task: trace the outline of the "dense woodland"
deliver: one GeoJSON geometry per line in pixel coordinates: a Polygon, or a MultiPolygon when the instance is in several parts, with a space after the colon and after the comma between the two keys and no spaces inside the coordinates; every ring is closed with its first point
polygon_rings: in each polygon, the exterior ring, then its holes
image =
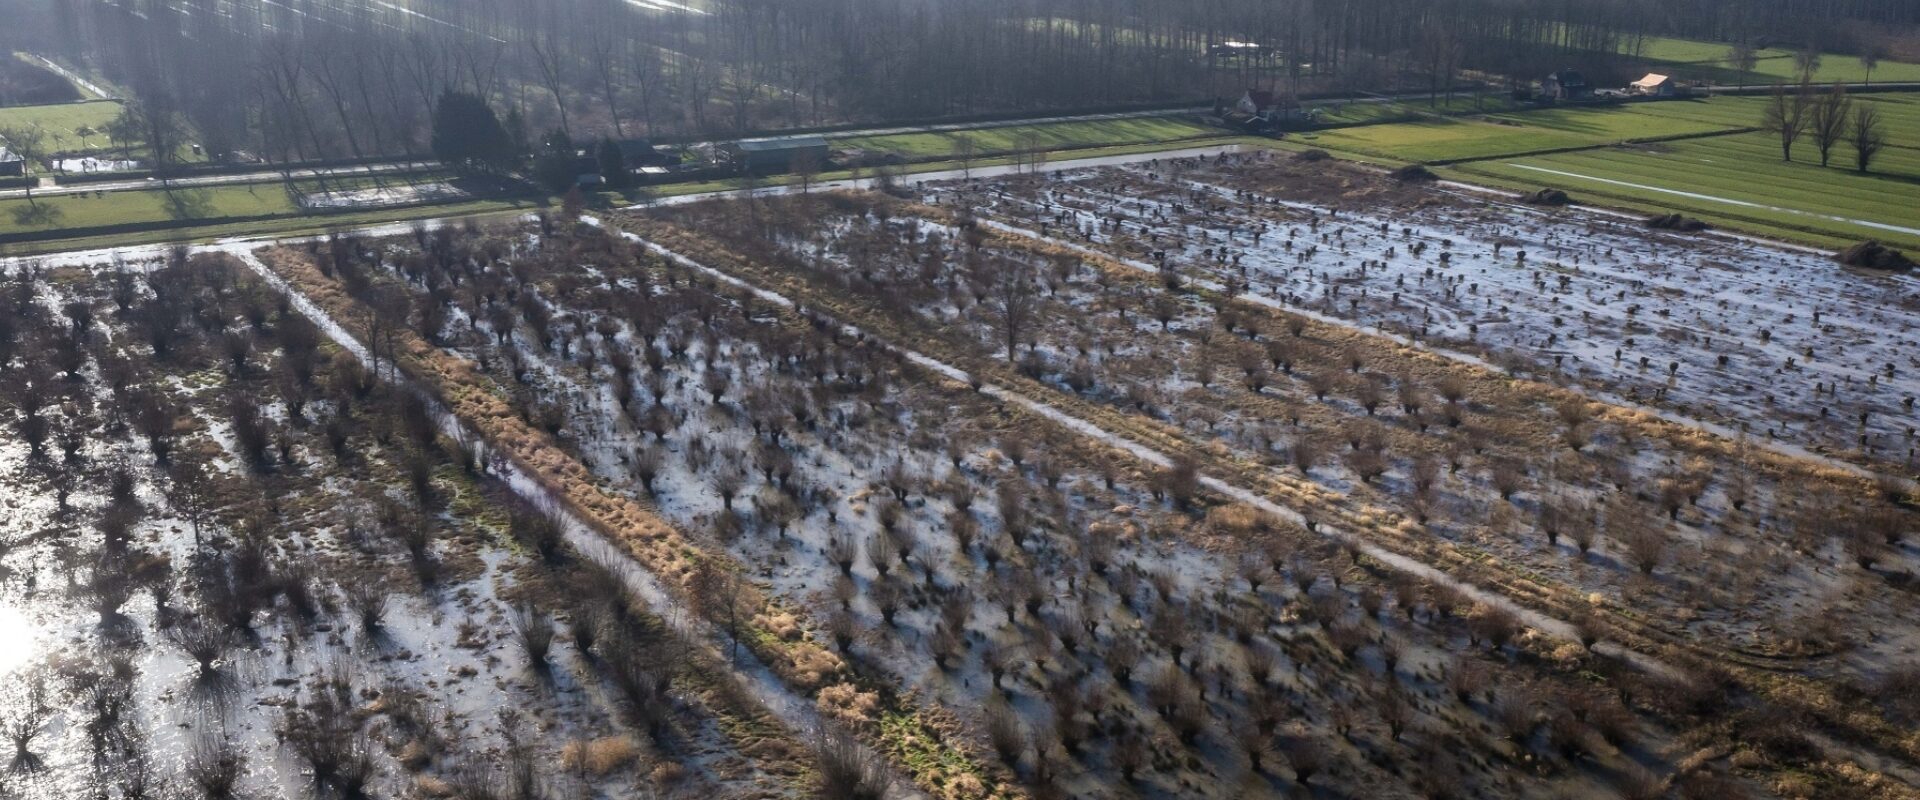
{"type": "Polygon", "coordinates": [[[1023,111],[1205,101],[1257,85],[1300,94],[1429,86],[1444,77],[1528,80],[1566,63],[1602,73],[1649,35],[1667,34],[1845,50],[1869,46],[1858,33],[1920,23],[1920,6],[1897,0],[1763,0],[1734,4],[1705,2],[1489,0],[1220,0],[1160,4],[1133,0],[794,0],[700,0],[691,6],[663,0],[413,0],[405,4],[348,0],[4,0],[1,45],[70,59],[126,87],[160,124],[175,119],[216,157],[241,150],[276,161],[422,152],[431,105],[449,87],[484,94],[505,114],[518,110],[524,130],[564,129],[573,137],[699,137],[770,129],[1023,111]]]}

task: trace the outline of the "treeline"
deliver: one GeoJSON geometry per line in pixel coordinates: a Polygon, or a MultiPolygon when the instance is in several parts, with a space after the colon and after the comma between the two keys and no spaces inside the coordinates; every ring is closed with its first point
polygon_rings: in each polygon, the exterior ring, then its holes
{"type": "Polygon", "coordinates": [[[1648,13],[1658,16],[1663,27],[1678,35],[1719,40],[1755,39],[1776,42],[1785,46],[1819,46],[1845,50],[1855,45],[1862,26],[1920,26],[1920,5],[1908,0],[1676,0],[1648,5],[1648,13]]]}
{"type": "Polygon", "coordinates": [[[1516,84],[1567,64],[1598,70],[1650,34],[1681,31],[1715,34],[1741,20],[1729,7],[1775,9],[1756,18],[1787,31],[1796,15],[1827,13],[1873,19],[1914,15],[1912,4],[1873,0],[1652,3],[1648,0],[1212,0],[1163,4],[1144,0],[716,0],[691,9],[675,0],[411,0],[406,4],[347,0],[0,0],[7,20],[0,44],[69,58],[126,87],[157,118],[177,118],[215,158],[242,150],[276,162],[425,152],[432,105],[448,89],[479,94],[533,132],[559,128],[575,138],[713,136],[780,128],[1025,111],[1204,101],[1254,87],[1293,92],[1427,88],[1467,74],[1512,76],[1516,84]]]}

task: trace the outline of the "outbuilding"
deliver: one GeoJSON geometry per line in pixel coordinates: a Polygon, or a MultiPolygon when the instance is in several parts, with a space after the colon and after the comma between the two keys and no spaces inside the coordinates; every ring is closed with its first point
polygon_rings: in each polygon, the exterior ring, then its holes
{"type": "Polygon", "coordinates": [[[1630,87],[1633,93],[1644,96],[1665,97],[1673,96],[1675,92],[1674,82],[1670,76],[1654,73],[1648,73],[1645,77],[1632,83],[1630,87]]]}
{"type": "Polygon", "coordinates": [[[830,146],[825,138],[812,135],[783,137],[740,140],[726,145],[724,151],[733,164],[747,173],[757,175],[779,174],[792,171],[799,165],[810,163],[816,169],[826,166],[830,146]]]}
{"type": "Polygon", "coordinates": [[[0,177],[20,177],[25,175],[25,160],[5,147],[0,146],[0,177]]]}
{"type": "Polygon", "coordinates": [[[1551,73],[1541,83],[1541,94],[1544,98],[1554,100],[1581,100],[1589,98],[1592,93],[1592,89],[1586,78],[1578,71],[1570,68],[1566,68],[1551,73]]]}

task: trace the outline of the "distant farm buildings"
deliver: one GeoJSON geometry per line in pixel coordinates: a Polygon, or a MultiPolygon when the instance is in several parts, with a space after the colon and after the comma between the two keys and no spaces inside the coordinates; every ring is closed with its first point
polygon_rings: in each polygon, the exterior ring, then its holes
{"type": "Polygon", "coordinates": [[[1248,89],[1231,108],[1217,108],[1217,113],[1227,122],[1249,130],[1260,131],[1273,129],[1301,108],[1301,104],[1294,97],[1271,91],[1248,89]]]}
{"type": "Polygon", "coordinates": [[[813,135],[741,140],[727,144],[722,149],[727,158],[739,169],[753,175],[779,174],[809,165],[816,170],[826,165],[829,157],[829,145],[825,138],[813,135]]]}
{"type": "Polygon", "coordinates": [[[1630,84],[1630,91],[1636,95],[1659,97],[1669,97],[1675,95],[1675,83],[1670,76],[1654,73],[1649,73],[1644,77],[1630,84]]]}
{"type": "Polygon", "coordinates": [[[1564,68],[1548,75],[1541,83],[1541,96],[1545,99],[1560,101],[1585,100],[1592,96],[1593,90],[1586,78],[1579,71],[1569,68],[1564,68]]]}
{"type": "Polygon", "coordinates": [[[25,175],[25,160],[3,146],[0,146],[0,177],[20,177],[25,175]]]}

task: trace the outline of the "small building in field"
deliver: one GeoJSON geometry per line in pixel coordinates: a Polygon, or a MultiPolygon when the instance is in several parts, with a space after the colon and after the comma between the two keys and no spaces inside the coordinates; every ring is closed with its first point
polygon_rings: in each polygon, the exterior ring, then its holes
{"type": "Polygon", "coordinates": [[[1654,73],[1648,73],[1645,77],[1632,83],[1629,89],[1636,95],[1659,97],[1672,97],[1675,93],[1675,83],[1670,76],[1654,73]]]}
{"type": "Polygon", "coordinates": [[[1269,129],[1280,121],[1291,117],[1293,113],[1301,108],[1300,103],[1291,96],[1271,91],[1248,89],[1235,105],[1223,115],[1228,121],[1250,129],[1269,129]]]}
{"type": "Polygon", "coordinates": [[[1257,116],[1264,110],[1272,106],[1274,99],[1273,93],[1269,91],[1248,89],[1235,106],[1235,111],[1250,116],[1257,116]]]}
{"type": "Polygon", "coordinates": [[[25,175],[25,160],[7,148],[0,146],[0,177],[20,177],[25,175]]]}
{"type": "Polygon", "coordinates": [[[722,149],[728,159],[737,167],[750,174],[759,175],[778,174],[793,171],[797,166],[810,163],[815,170],[824,167],[828,163],[829,147],[826,139],[820,136],[807,135],[783,137],[740,140],[727,145],[722,149]]]}
{"type": "Polygon", "coordinates": [[[1549,74],[1541,83],[1541,97],[1551,100],[1583,100],[1591,97],[1593,90],[1587,79],[1578,71],[1568,67],[1549,74]]]}

